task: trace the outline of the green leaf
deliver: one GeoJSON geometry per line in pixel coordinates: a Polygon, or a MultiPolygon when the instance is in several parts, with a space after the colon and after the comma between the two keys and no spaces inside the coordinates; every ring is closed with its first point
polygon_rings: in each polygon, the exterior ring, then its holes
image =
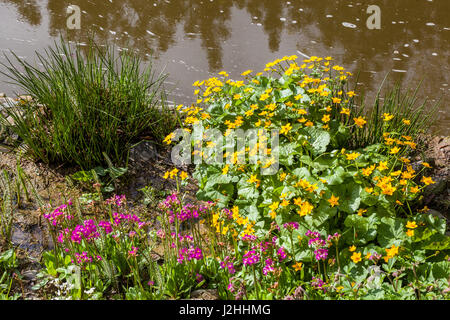
{"type": "Polygon", "coordinates": [[[318,155],[325,152],[328,145],[329,145],[331,138],[330,139],[330,135],[327,130],[318,129],[314,127],[309,127],[304,129],[309,135],[310,137],[310,144],[312,148],[312,151],[314,155],[318,155]]]}
{"type": "Polygon", "coordinates": [[[333,194],[338,194],[340,199],[339,200],[339,209],[345,212],[350,213],[355,213],[358,209],[360,205],[361,199],[360,194],[362,189],[360,185],[356,184],[352,179],[346,179],[341,185],[337,186],[333,190],[333,194]]]}
{"type": "Polygon", "coordinates": [[[381,246],[385,248],[390,247],[394,244],[394,245],[399,246],[402,242],[401,238],[403,238],[405,233],[404,228],[404,223],[398,219],[388,218],[382,218],[380,224],[378,228],[378,235],[377,239],[381,246]]]}
{"type": "Polygon", "coordinates": [[[343,183],[345,178],[349,176],[349,175],[346,171],[342,166],[340,166],[336,168],[331,168],[326,171],[328,175],[323,178],[327,181],[328,186],[329,185],[338,185],[343,183]]]}

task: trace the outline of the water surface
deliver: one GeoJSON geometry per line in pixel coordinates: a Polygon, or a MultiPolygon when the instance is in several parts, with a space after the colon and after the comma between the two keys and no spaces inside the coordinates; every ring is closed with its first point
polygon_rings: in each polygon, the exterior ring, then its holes
{"type": "MultiPolygon", "coordinates": [[[[264,0],[166,0],[159,1],[135,0],[27,0],[0,0],[0,54],[12,50],[28,61],[34,61],[34,50],[42,51],[61,35],[70,40],[84,45],[93,34],[99,43],[112,42],[121,48],[128,47],[138,51],[144,58],[155,57],[156,65],[170,74],[166,85],[172,92],[170,102],[187,104],[193,101],[192,86],[193,81],[206,78],[222,70],[227,70],[232,78],[239,78],[241,72],[248,69],[259,70],[268,62],[286,55],[311,56],[333,56],[338,64],[343,65],[355,73],[360,72],[359,83],[369,93],[375,92],[388,72],[392,81],[400,81],[405,88],[415,87],[422,80],[421,99],[429,97],[431,101],[442,98],[437,126],[432,130],[442,134],[450,134],[450,86],[449,48],[450,40],[450,0],[380,0],[376,1],[324,0],[296,0],[286,1],[264,0]],[[77,5],[82,9],[81,30],[68,30],[66,23],[68,16],[66,9],[70,4],[77,5]],[[369,30],[366,25],[367,7],[373,3],[381,8],[381,30],[369,30]]],[[[17,88],[2,82],[6,79],[0,75],[0,90],[11,95],[17,88]]],[[[6,62],[2,55],[0,62],[6,62]]]]}

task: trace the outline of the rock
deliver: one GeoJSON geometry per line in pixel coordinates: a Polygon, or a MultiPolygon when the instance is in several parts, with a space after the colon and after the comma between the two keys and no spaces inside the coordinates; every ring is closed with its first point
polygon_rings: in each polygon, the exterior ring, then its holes
{"type": "Polygon", "coordinates": [[[130,164],[134,167],[142,167],[150,165],[149,161],[157,159],[158,153],[154,144],[150,141],[144,141],[133,147],[130,151],[130,164]]]}
{"type": "Polygon", "coordinates": [[[191,299],[194,300],[219,300],[219,295],[217,290],[215,289],[198,289],[200,290],[196,290],[191,293],[191,299]]]}
{"type": "Polygon", "coordinates": [[[30,281],[32,280],[36,280],[36,278],[38,271],[36,270],[27,270],[21,274],[24,280],[30,281]]]}
{"type": "Polygon", "coordinates": [[[450,160],[450,137],[446,136],[437,136],[431,140],[429,150],[429,157],[434,160],[436,166],[443,167],[448,167],[450,160]]]}
{"type": "Polygon", "coordinates": [[[28,95],[22,95],[18,97],[20,98],[18,99],[25,101],[27,101],[28,102],[33,100],[33,97],[28,95]]]}
{"type": "Polygon", "coordinates": [[[6,94],[4,93],[0,93],[0,98],[5,98],[6,96],[6,94]]]}

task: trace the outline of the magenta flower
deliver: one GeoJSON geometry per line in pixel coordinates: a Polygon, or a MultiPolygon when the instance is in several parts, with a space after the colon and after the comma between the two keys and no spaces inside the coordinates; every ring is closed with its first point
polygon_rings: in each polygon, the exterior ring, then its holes
{"type": "Polygon", "coordinates": [[[277,251],[277,255],[278,255],[280,261],[283,261],[287,256],[286,252],[284,251],[284,247],[280,247],[277,251]]]}
{"type": "Polygon", "coordinates": [[[295,228],[295,230],[299,228],[299,223],[294,221],[295,222],[289,222],[284,224],[283,226],[284,228],[290,230],[288,231],[293,231],[295,228]]]}
{"type": "Polygon", "coordinates": [[[177,260],[181,265],[184,261],[190,261],[194,259],[199,260],[203,259],[203,256],[202,251],[200,248],[191,246],[188,250],[188,248],[180,248],[177,260]]]}
{"type": "Polygon", "coordinates": [[[315,257],[317,261],[323,260],[327,260],[326,259],[328,255],[328,250],[323,248],[319,248],[314,251],[315,257]]]}
{"type": "Polygon", "coordinates": [[[324,281],[322,279],[313,277],[311,282],[311,286],[316,289],[320,289],[324,291],[322,292],[326,292],[326,285],[324,281]]]}
{"type": "Polygon", "coordinates": [[[81,254],[79,253],[75,253],[76,263],[82,265],[82,264],[86,264],[92,262],[92,257],[89,257],[87,253],[88,252],[82,252],[81,254]]]}
{"type": "Polygon", "coordinates": [[[236,272],[234,268],[234,264],[233,263],[228,261],[229,260],[229,256],[226,256],[224,260],[220,262],[220,267],[223,269],[227,268],[229,273],[232,274],[234,274],[236,272]]]}
{"type": "Polygon", "coordinates": [[[128,251],[129,256],[136,257],[137,255],[138,248],[133,246],[132,245],[132,250],[130,251],[128,251]]]}
{"type": "Polygon", "coordinates": [[[109,205],[110,204],[114,204],[119,207],[123,205],[122,204],[126,203],[126,197],[125,195],[121,195],[119,196],[115,195],[111,198],[106,200],[105,203],[109,205]]]}
{"type": "Polygon", "coordinates": [[[201,274],[197,273],[196,276],[196,281],[199,283],[203,281],[204,279],[204,278],[201,274]]]}
{"type": "Polygon", "coordinates": [[[270,272],[274,272],[275,270],[273,266],[274,265],[274,261],[271,259],[269,258],[265,260],[265,266],[263,267],[263,271],[262,271],[264,275],[266,275],[270,272]]]}
{"type": "Polygon", "coordinates": [[[247,266],[250,266],[259,262],[260,261],[260,257],[255,250],[249,250],[243,257],[243,264],[247,266]]]}
{"type": "Polygon", "coordinates": [[[112,232],[112,230],[111,223],[107,221],[100,221],[99,224],[100,227],[104,229],[106,235],[107,234],[108,234],[112,232]]]}

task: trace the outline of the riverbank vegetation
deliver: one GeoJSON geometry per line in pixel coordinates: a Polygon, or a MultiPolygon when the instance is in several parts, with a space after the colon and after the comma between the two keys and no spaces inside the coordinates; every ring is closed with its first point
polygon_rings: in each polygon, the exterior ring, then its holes
{"type": "MultiPolygon", "coordinates": [[[[249,70],[242,73],[242,80],[232,80],[225,70],[214,77],[193,83],[196,102],[189,106],[180,105],[173,111],[158,109],[163,78],[152,79],[151,72],[139,74],[139,60],[130,56],[116,65],[113,56],[97,49],[84,57],[76,50],[74,58],[61,58],[60,49],[68,57],[73,56],[66,45],[51,50],[47,59],[40,56],[46,70],[42,72],[18,60],[26,71],[24,76],[11,62],[9,73],[33,99],[33,103],[23,103],[20,110],[6,112],[14,121],[13,130],[29,148],[29,154],[46,163],[77,164],[83,171],[71,176],[88,185],[89,196],[65,193],[38,209],[52,244],[41,256],[41,268],[33,290],[46,299],[186,299],[199,289],[213,291],[217,299],[449,299],[450,241],[446,220],[430,214],[423,202],[423,193],[436,183],[431,175],[432,166],[423,159],[416,160],[421,146],[418,140],[434,119],[425,104],[417,104],[415,93],[402,92],[398,87],[375,99],[374,108],[364,108],[357,88],[349,89],[352,75],[330,57],[301,59],[293,55],[268,63],[261,72],[249,70]],[[112,181],[126,173],[126,155],[131,144],[147,133],[160,143],[175,145],[174,116],[185,132],[193,132],[200,127],[220,130],[223,141],[237,129],[257,129],[259,137],[266,136],[262,129],[279,131],[278,147],[270,137],[245,146],[245,152],[229,151],[229,145],[201,138],[190,141],[196,155],[205,161],[187,167],[169,168],[159,175],[175,186],[161,199],[154,198],[141,206],[125,195],[116,195],[110,180],[107,190],[100,177],[110,175],[112,181]],[[263,171],[278,162],[280,168],[273,174],[264,176],[263,171]],[[269,156],[252,163],[251,157],[262,152],[269,156]],[[208,160],[219,156],[226,161],[215,163],[208,160]],[[188,185],[196,186],[196,195],[188,189],[188,185]]],[[[6,241],[0,260],[0,293],[2,298],[20,298],[20,291],[10,291],[16,266],[10,243],[6,241]]],[[[11,192],[4,191],[1,201],[2,224],[8,231],[11,192]]]]}

